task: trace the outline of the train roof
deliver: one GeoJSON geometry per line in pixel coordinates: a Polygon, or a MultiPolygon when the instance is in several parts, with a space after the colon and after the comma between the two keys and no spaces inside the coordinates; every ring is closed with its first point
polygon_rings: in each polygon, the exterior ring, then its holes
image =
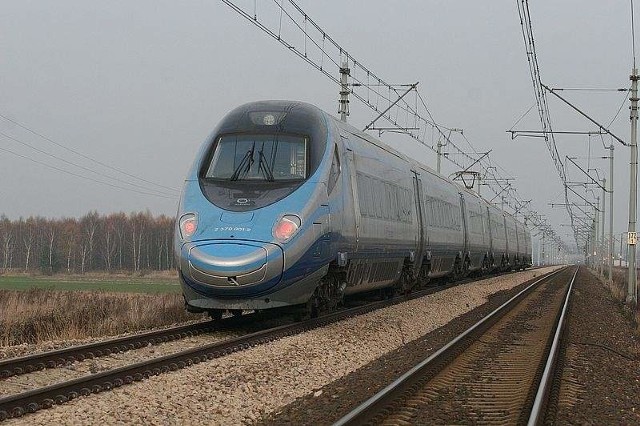
{"type": "Polygon", "coordinates": [[[520,223],[513,215],[494,205],[484,198],[475,192],[437,172],[427,165],[407,156],[379,139],[367,133],[363,132],[351,125],[342,121],[335,117],[325,112],[333,120],[337,127],[349,133],[353,134],[390,153],[404,160],[415,167],[457,186],[460,192],[478,199],[485,203],[488,207],[514,221],[520,223]]]}
{"type": "MultiPolygon", "coordinates": [[[[254,112],[275,112],[288,119],[282,121],[282,125],[288,128],[278,130],[305,130],[321,140],[325,138],[331,126],[326,121],[332,121],[339,130],[352,134],[405,161],[414,167],[456,186],[461,193],[478,198],[495,211],[502,213],[512,220],[518,222],[512,215],[490,203],[481,196],[456,182],[438,173],[429,166],[406,155],[377,138],[364,132],[309,103],[300,101],[280,100],[264,100],[244,104],[234,109],[225,116],[217,129],[218,133],[246,131],[258,128],[264,128],[264,123],[256,122],[254,112]],[[310,127],[316,127],[315,132],[309,132],[310,127]]],[[[280,125],[279,120],[275,125],[280,125]]]]}

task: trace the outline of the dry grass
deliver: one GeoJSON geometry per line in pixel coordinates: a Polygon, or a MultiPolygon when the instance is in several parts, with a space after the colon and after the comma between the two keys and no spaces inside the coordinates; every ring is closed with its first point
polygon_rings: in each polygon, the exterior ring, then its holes
{"type": "MultiPolygon", "coordinates": [[[[612,272],[613,278],[612,282],[608,286],[615,299],[623,303],[626,301],[628,290],[628,270],[621,268],[614,268],[612,272]]],[[[638,309],[639,306],[631,306],[627,305],[629,308],[635,321],[636,332],[640,333],[640,312],[638,309]]]]}
{"type": "Polygon", "coordinates": [[[27,343],[37,343],[54,340],[80,339],[112,335],[167,325],[199,318],[201,316],[185,313],[182,296],[177,294],[148,294],[45,290],[40,288],[25,291],[0,290],[0,346],[6,346],[27,343]]]}

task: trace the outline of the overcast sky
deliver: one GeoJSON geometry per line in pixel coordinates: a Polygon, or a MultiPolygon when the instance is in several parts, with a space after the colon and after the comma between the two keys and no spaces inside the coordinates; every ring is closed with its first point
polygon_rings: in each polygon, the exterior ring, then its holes
{"type": "MultiPolygon", "coordinates": [[[[290,99],[310,102],[335,115],[337,111],[338,86],[218,0],[184,1],[47,1],[3,0],[0,21],[0,114],[43,136],[46,140],[0,116],[0,212],[12,218],[34,215],[51,217],[78,216],[94,209],[102,213],[145,210],[172,215],[176,212],[178,191],[200,144],[226,112],[245,102],[266,99],[290,99]],[[125,173],[103,167],[91,158],[125,173]],[[147,195],[160,190],[165,196],[147,195]],[[110,183],[105,185],[86,178],[110,183]]],[[[562,187],[543,140],[528,138],[511,139],[506,132],[535,102],[515,0],[471,1],[373,1],[301,0],[296,3],[354,57],[385,80],[396,83],[420,82],[419,88],[437,122],[462,129],[479,152],[492,150],[492,158],[516,179],[514,183],[523,199],[532,199],[532,207],[549,218],[559,234],[570,241],[566,211],[548,205],[563,202],[562,187]]],[[[632,63],[629,1],[537,0],[530,4],[542,81],[553,87],[628,88],[632,63]]],[[[609,125],[626,95],[616,92],[563,92],[567,97],[602,123],[609,125]]],[[[617,143],[615,169],[615,232],[625,231],[628,219],[629,151],[617,143]]],[[[555,130],[596,130],[589,124],[550,96],[551,115],[555,130]]],[[[588,136],[557,137],[559,154],[584,157],[590,153],[588,136]]],[[[393,145],[435,167],[435,156],[409,139],[390,139],[393,145]]],[[[370,111],[352,99],[350,122],[360,129],[374,117],[370,111]]],[[[629,139],[628,101],[610,129],[625,140],[629,139]]],[[[516,127],[520,129],[540,129],[535,108],[516,127]]],[[[591,156],[605,156],[600,139],[591,139],[591,156]]],[[[595,158],[590,164],[608,177],[608,162],[595,158]]],[[[258,12],[275,7],[272,1],[256,0],[258,12]]],[[[445,175],[456,169],[444,163],[445,175]]],[[[254,1],[239,1],[252,8],[254,1]]]]}

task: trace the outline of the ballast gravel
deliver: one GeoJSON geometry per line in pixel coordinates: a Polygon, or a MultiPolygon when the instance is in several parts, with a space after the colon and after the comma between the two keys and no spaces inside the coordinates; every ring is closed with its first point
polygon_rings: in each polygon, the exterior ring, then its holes
{"type": "Polygon", "coordinates": [[[378,358],[446,324],[453,319],[483,305],[492,294],[509,289],[556,268],[545,268],[492,278],[457,286],[440,292],[336,323],[328,326],[235,353],[175,372],[155,376],[143,381],[88,397],[81,397],[66,404],[19,418],[8,420],[7,424],[47,425],[52,424],[142,423],[149,424],[243,424],[256,422],[299,398],[321,392],[322,387],[352,372],[378,358]]]}
{"type": "Polygon", "coordinates": [[[184,338],[178,340],[161,343],[123,352],[116,352],[109,355],[83,361],[70,363],[62,367],[41,370],[25,375],[13,376],[0,381],[0,397],[6,396],[57,383],[117,368],[146,360],[151,358],[163,356],[212,343],[238,337],[244,333],[227,330],[184,338]]]}
{"type": "MultiPolygon", "coordinates": [[[[105,337],[91,337],[93,338],[50,341],[35,344],[27,343],[18,345],[8,346],[0,346],[0,360],[24,356],[31,354],[57,350],[80,345],[92,343],[105,340],[105,337]]],[[[125,333],[109,336],[108,338],[112,339],[139,334],[151,331],[165,330],[178,325],[186,325],[199,323],[205,320],[191,320],[180,323],[133,332],[125,333]]]]}

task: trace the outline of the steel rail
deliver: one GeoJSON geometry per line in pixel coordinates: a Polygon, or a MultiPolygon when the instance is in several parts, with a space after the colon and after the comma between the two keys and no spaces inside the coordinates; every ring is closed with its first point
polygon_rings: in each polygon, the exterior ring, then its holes
{"type": "MultiPolygon", "coordinates": [[[[456,285],[472,282],[474,279],[466,279],[435,288],[434,287],[393,298],[335,312],[316,318],[297,323],[284,325],[251,333],[221,342],[217,342],[121,367],[20,393],[0,398],[0,421],[10,418],[16,417],[58,404],[62,404],[79,396],[97,393],[167,372],[178,370],[197,363],[217,358],[255,346],[307,331],[352,317],[435,293],[456,285]]],[[[499,274],[493,274],[482,277],[483,280],[499,274]]],[[[552,272],[545,275],[555,274],[552,272]]]]}
{"type": "MultiPolygon", "coordinates": [[[[0,380],[14,376],[26,374],[41,370],[63,366],[69,363],[106,356],[115,353],[119,353],[137,349],[150,345],[155,345],[197,335],[208,332],[223,330],[237,326],[239,321],[250,318],[248,314],[239,318],[234,317],[226,318],[219,322],[207,321],[186,325],[181,325],[161,330],[156,330],[75,346],[0,360],[0,380]]],[[[495,275],[488,275],[482,278],[488,278],[495,275]]]]}
{"type": "Polygon", "coordinates": [[[553,375],[555,368],[556,362],[560,348],[560,342],[566,321],[566,315],[573,287],[578,271],[577,268],[568,287],[561,313],[557,323],[553,341],[551,346],[545,366],[531,411],[527,425],[532,426],[539,424],[544,411],[544,406],[548,396],[553,380],[553,375]]]}
{"type": "Polygon", "coordinates": [[[537,287],[539,283],[552,278],[569,268],[565,267],[544,275],[529,285],[478,322],[459,335],[437,351],[419,363],[390,384],[334,423],[334,426],[365,424],[373,415],[380,408],[400,394],[407,385],[412,382],[424,371],[436,364],[445,362],[447,357],[458,348],[459,344],[473,333],[489,327],[515,306],[537,287]]]}
{"type": "Polygon", "coordinates": [[[125,336],[82,345],[6,359],[0,361],[0,379],[64,365],[69,362],[81,361],[118,352],[122,352],[156,344],[192,336],[216,329],[220,329],[220,324],[210,321],[193,324],[177,326],[166,329],[150,331],[129,336],[125,336]]]}

